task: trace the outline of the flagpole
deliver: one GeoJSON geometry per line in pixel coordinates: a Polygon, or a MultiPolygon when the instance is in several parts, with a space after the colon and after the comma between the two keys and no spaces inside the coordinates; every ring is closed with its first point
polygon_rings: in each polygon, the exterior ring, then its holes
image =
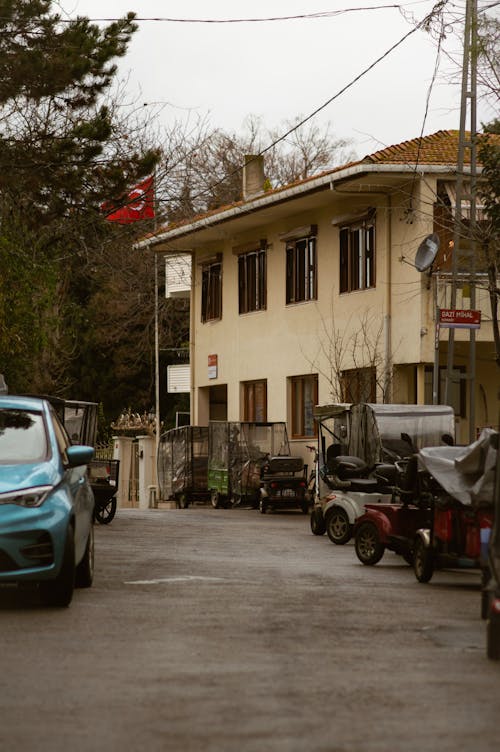
{"type": "MultiPolygon", "coordinates": [[[[155,424],[156,428],[155,437],[155,468],[156,484],[158,488],[158,475],[157,471],[158,455],[160,435],[160,378],[159,355],[159,312],[158,271],[158,254],[155,250],[154,255],[154,275],[155,297],[154,328],[155,326],[155,424]]],[[[154,215],[154,230],[156,233],[157,227],[157,218],[156,191],[156,169],[153,177],[154,215]]]]}

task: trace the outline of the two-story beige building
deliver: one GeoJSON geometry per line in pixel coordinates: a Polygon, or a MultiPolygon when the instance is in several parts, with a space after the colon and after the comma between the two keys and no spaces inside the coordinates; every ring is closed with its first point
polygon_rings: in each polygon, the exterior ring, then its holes
{"type": "MultiPolygon", "coordinates": [[[[444,401],[444,391],[456,414],[458,440],[468,441],[471,373],[476,427],[498,424],[498,372],[495,364],[489,298],[481,286],[482,274],[476,274],[476,309],[481,311],[481,326],[474,331],[475,369],[471,369],[471,329],[454,329],[453,381],[446,380],[449,329],[436,325],[441,309],[449,309],[458,131],[441,131],[433,135],[389,147],[357,161],[288,186],[265,192],[261,158],[249,158],[243,174],[243,200],[175,226],[165,227],[141,243],[160,253],[190,254],[192,261],[191,304],[191,424],[206,425],[210,419],[287,421],[289,438],[300,446],[314,435],[313,405],[352,401],[428,403],[444,401]],[[416,253],[423,242],[435,259],[432,265],[421,272],[415,266],[416,253]]],[[[455,308],[470,309],[470,274],[462,268],[455,308]]]]}

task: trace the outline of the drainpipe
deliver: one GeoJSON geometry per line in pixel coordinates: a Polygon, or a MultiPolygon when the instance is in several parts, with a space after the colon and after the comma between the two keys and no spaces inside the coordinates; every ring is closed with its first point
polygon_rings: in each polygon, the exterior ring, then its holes
{"type": "Polygon", "coordinates": [[[386,284],[385,305],[384,328],[384,402],[390,403],[392,398],[391,368],[392,362],[392,271],[391,267],[392,255],[392,206],[391,195],[387,193],[386,216],[386,284]]]}
{"type": "Polygon", "coordinates": [[[197,411],[195,415],[195,332],[196,315],[195,314],[195,278],[196,270],[194,262],[195,254],[191,250],[191,280],[190,303],[190,321],[189,344],[190,372],[190,425],[197,425],[198,420],[197,411]]]}

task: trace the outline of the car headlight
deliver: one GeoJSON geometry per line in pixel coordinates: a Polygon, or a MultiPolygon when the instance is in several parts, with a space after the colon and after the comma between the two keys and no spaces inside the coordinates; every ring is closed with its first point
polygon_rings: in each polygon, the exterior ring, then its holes
{"type": "Polygon", "coordinates": [[[0,504],[14,504],[25,507],[40,507],[53,489],[53,486],[39,486],[31,488],[15,491],[11,491],[0,494],[0,504]]]}

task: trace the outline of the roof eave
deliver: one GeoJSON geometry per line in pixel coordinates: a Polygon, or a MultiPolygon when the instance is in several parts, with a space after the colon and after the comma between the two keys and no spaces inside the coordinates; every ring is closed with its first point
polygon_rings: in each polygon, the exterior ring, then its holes
{"type": "MultiPolygon", "coordinates": [[[[456,165],[446,165],[374,164],[358,163],[349,167],[328,173],[322,175],[281,190],[259,196],[239,205],[230,207],[215,214],[210,215],[173,229],[161,231],[154,235],[140,241],[135,245],[138,249],[156,246],[162,243],[175,241],[200,231],[255,212],[261,209],[287,201],[317,191],[333,188],[334,184],[353,178],[360,177],[366,174],[381,173],[396,173],[407,174],[416,173],[421,175],[425,173],[448,174],[456,172],[456,165]]],[[[464,167],[464,173],[470,172],[470,168],[464,167]]]]}

